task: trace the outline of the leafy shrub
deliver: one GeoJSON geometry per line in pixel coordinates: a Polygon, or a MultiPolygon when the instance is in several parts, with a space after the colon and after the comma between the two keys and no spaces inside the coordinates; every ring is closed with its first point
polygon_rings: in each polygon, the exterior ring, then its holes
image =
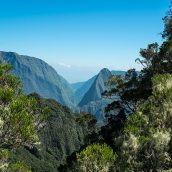
{"type": "Polygon", "coordinates": [[[117,155],[113,153],[113,151],[108,145],[104,144],[100,145],[101,144],[92,144],[94,145],[90,145],[84,149],[84,150],[77,154],[77,160],[79,165],[79,169],[84,172],[93,172],[97,171],[102,172],[107,172],[110,168],[116,159],[117,155]]]}

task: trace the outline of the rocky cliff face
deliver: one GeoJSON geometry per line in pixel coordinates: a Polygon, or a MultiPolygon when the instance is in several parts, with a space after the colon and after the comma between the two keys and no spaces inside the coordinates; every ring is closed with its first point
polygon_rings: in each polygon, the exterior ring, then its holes
{"type": "Polygon", "coordinates": [[[84,82],[84,84],[75,91],[75,99],[77,105],[81,100],[82,100],[84,96],[90,88],[95,80],[97,76],[93,76],[93,77],[88,80],[89,81],[84,82]]]}
{"type": "Polygon", "coordinates": [[[95,116],[98,123],[98,124],[103,125],[104,125],[105,119],[105,114],[104,110],[107,105],[111,103],[112,100],[106,99],[99,99],[101,100],[93,101],[92,101],[85,105],[81,107],[80,108],[80,112],[88,112],[92,114],[94,114],[94,116],[95,116]]]}
{"type": "Polygon", "coordinates": [[[89,102],[96,101],[100,100],[102,98],[102,94],[105,90],[105,83],[109,78],[112,74],[111,73],[108,69],[105,68],[101,70],[94,81],[90,88],[86,93],[81,101],[80,100],[79,106],[81,107],[88,104],[89,102]]]}
{"type": "Polygon", "coordinates": [[[79,104],[79,108],[80,112],[88,112],[95,115],[96,118],[99,124],[103,124],[104,122],[105,117],[104,108],[112,101],[105,99],[102,98],[102,94],[105,90],[105,83],[109,78],[112,74],[111,73],[108,69],[105,68],[101,70],[98,75],[97,75],[91,79],[91,83],[89,80],[90,85],[88,89],[86,91],[85,89],[85,94],[84,94],[82,99],[79,104]]]}
{"type": "Polygon", "coordinates": [[[70,86],[66,80],[64,78],[57,74],[57,72],[49,65],[43,61],[37,58],[26,56],[16,54],[18,53],[8,52],[2,52],[1,50],[0,55],[0,60],[4,61],[11,64],[13,67],[13,73],[19,77],[20,77],[23,82],[24,90],[25,93],[28,94],[35,92],[44,97],[45,98],[50,98],[54,99],[60,103],[67,106],[72,107],[74,106],[74,95],[72,90],[70,86]]]}

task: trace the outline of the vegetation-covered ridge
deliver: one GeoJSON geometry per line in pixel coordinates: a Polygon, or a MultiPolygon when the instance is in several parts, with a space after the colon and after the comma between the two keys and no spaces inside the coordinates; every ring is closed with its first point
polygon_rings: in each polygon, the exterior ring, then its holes
{"type": "Polygon", "coordinates": [[[35,98],[38,103],[38,107],[41,108],[48,107],[49,111],[48,112],[48,116],[46,120],[46,124],[38,133],[39,139],[41,144],[33,147],[34,148],[25,147],[21,147],[11,152],[10,157],[10,162],[17,162],[23,159],[24,163],[31,167],[31,170],[35,172],[49,171],[53,172],[57,172],[60,165],[65,164],[67,156],[71,155],[73,152],[78,151],[81,147],[87,143],[89,139],[89,135],[95,130],[96,126],[96,121],[92,115],[88,114],[77,114],[73,113],[70,109],[66,107],[61,105],[54,100],[49,99],[49,100],[41,98],[40,96],[36,94],[29,95],[35,98]]]}

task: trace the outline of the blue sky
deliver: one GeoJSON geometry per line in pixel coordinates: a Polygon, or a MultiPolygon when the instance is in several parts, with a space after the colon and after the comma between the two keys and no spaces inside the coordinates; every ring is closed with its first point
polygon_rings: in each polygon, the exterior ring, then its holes
{"type": "Polygon", "coordinates": [[[0,14],[0,50],[7,51],[13,51],[24,55],[28,55],[40,58],[54,67],[58,73],[65,77],[70,82],[82,81],[86,80],[98,72],[102,68],[106,67],[112,70],[126,70],[133,67],[139,70],[141,66],[135,63],[135,59],[139,57],[139,49],[146,47],[148,43],[157,42],[161,43],[162,39],[160,34],[163,30],[163,23],[162,18],[167,11],[171,0],[85,0],[0,0],[1,7],[0,14]]]}

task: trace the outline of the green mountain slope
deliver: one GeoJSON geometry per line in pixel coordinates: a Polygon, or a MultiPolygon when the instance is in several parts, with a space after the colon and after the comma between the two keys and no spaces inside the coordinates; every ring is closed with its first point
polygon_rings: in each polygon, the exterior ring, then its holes
{"type": "Polygon", "coordinates": [[[19,160],[23,160],[27,165],[31,166],[33,172],[57,172],[60,165],[65,163],[67,156],[72,154],[75,151],[79,150],[81,146],[85,144],[85,140],[89,133],[95,128],[89,125],[89,121],[91,124],[95,121],[93,117],[88,120],[83,121],[83,123],[80,122],[80,114],[75,114],[70,111],[67,107],[61,105],[55,101],[50,99],[48,100],[42,98],[36,94],[33,95],[37,99],[38,103],[41,108],[48,106],[49,110],[49,116],[45,126],[39,133],[40,140],[41,144],[33,148],[23,148],[18,149],[11,154],[11,161],[14,162],[19,160]]]}

